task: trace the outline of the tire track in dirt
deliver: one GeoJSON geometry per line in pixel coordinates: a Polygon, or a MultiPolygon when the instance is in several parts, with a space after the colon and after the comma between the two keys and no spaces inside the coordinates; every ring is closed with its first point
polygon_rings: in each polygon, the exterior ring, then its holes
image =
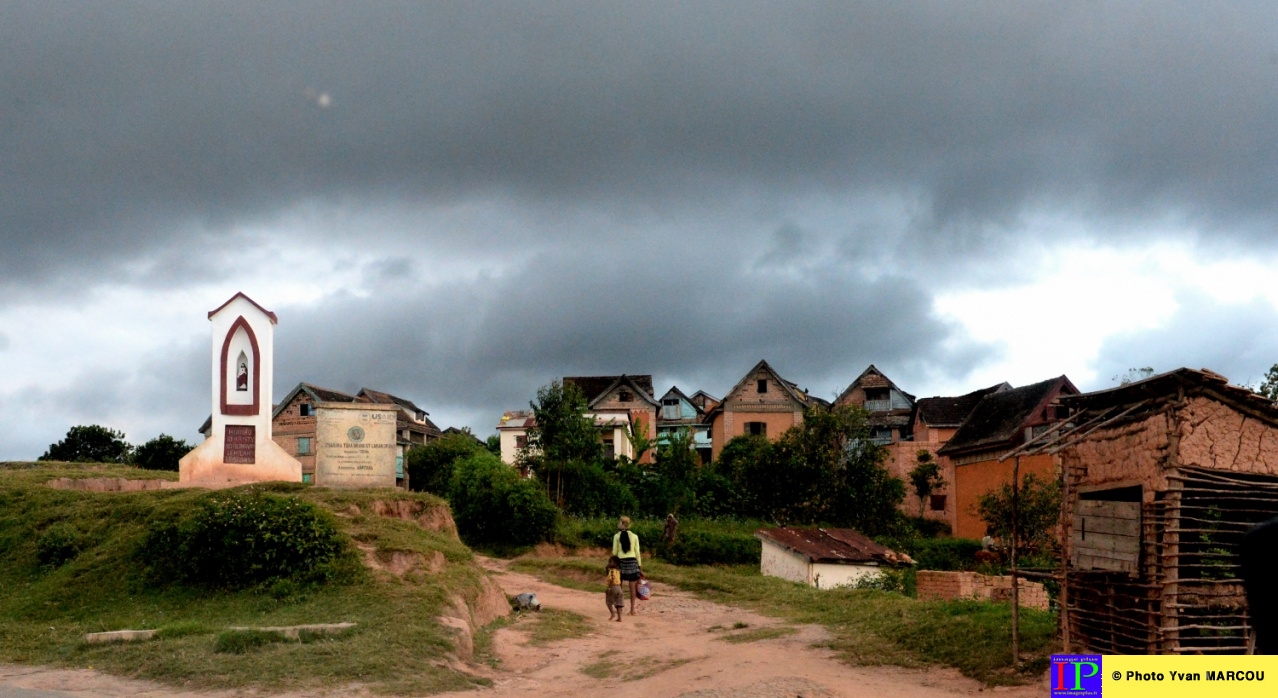
{"type": "MultiPolygon", "coordinates": [[[[854,667],[840,662],[832,651],[813,646],[830,638],[825,628],[813,625],[795,625],[727,605],[706,601],[655,581],[652,601],[638,603],[638,616],[625,616],[621,623],[608,621],[602,585],[597,593],[564,588],[509,569],[509,561],[480,558],[507,595],[535,591],[544,607],[572,611],[591,619],[594,628],[585,636],[531,648],[519,623],[495,632],[492,649],[500,661],[498,670],[486,674],[494,681],[493,687],[479,690],[478,695],[502,698],[509,696],[573,696],[718,698],[723,697],[769,698],[773,696],[837,697],[932,698],[996,694],[1008,698],[1029,698],[1043,694],[1040,686],[988,689],[950,669],[911,670],[894,667],[854,667]],[[779,628],[782,636],[737,644],[720,639],[729,634],[760,631],[779,628]],[[736,623],[747,623],[746,629],[731,630],[736,623]]],[[[449,695],[477,695],[470,692],[449,695]]]]}

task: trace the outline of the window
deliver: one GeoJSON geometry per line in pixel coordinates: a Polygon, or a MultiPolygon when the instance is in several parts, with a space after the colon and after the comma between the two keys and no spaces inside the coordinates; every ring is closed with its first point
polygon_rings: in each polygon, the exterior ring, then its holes
{"type": "Polygon", "coordinates": [[[672,399],[664,399],[662,402],[662,419],[680,419],[680,402],[678,398],[672,399]]]}
{"type": "Polygon", "coordinates": [[[766,436],[766,423],[762,422],[745,422],[745,433],[754,436],[766,436]]]}
{"type": "Polygon", "coordinates": [[[871,434],[871,441],[876,444],[883,445],[892,443],[893,431],[891,428],[873,428],[871,434]]]}
{"type": "Polygon", "coordinates": [[[312,404],[307,403],[303,403],[299,406],[300,416],[304,417],[313,416],[314,413],[312,404]]]}
{"type": "Polygon", "coordinates": [[[517,449],[527,449],[527,435],[515,435],[515,444],[517,449]]]}
{"type": "Polygon", "coordinates": [[[632,392],[625,390],[621,390],[618,395],[618,400],[621,402],[631,402],[633,398],[632,392]]]}
{"type": "Polygon", "coordinates": [[[758,379],[757,382],[757,393],[763,394],[768,392],[768,381],[765,379],[758,379]]]}
{"type": "Polygon", "coordinates": [[[308,484],[313,482],[313,473],[304,473],[302,477],[303,477],[303,482],[308,484]]]}
{"type": "Polygon", "coordinates": [[[946,503],[947,495],[930,495],[930,501],[929,506],[932,511],[944,511],[946,507],[946,503]]]}
{"type": "Polygon", "coordinates": [[[891,397],[889,388],[867,388],[865,391],[865,408],[870,411],[885,411],[891,409],[891,397]]]}
{"type": "Polygon", "coordinates": [[[616,458],[614,442],[611,436],[606,436],[603,441],[604,449],[604,457],[611,460],[616,458]]]}
{"type": "Polygon", "coordinates": [[[297,440],[297,455],[307,455],[311,454],[311,437],[299,437],[297,440]]]}

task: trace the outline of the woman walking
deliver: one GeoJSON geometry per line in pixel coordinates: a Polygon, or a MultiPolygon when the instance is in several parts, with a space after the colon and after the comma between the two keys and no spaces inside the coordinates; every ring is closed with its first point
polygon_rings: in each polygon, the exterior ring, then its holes
{"type": "Polygon", "coordinates": [[[630,615],[636,615],[635,607],[636,593],[639,581],[642,577],[639,539],[637,535],[630,531],[631,521],[629,517],[621,516],[618,525],[619,532],[613,538],[612,554],[620,560],[621,579],[628,583],[630,603],[630,615]]]}

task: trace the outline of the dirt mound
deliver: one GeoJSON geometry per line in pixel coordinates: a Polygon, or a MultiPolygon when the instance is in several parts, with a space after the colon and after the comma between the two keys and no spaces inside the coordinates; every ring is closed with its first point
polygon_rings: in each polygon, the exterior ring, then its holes
{"type": "MultiPolygon", "coordinates": [[[[375,515],[387,518],[395,518],[414,522],[426,530],[450,534],[456,538],[457,534],[456,525],[447,507],[439,506],[428,506],[425,502],[408,500],[374,500],[368,504],[375,515]]],[[[356,515],[359,511],[358,507],[352,505],[356,515]]]]}

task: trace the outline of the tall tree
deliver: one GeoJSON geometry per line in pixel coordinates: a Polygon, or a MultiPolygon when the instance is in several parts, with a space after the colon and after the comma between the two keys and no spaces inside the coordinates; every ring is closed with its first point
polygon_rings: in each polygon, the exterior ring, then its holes
{"type": "Polygon", "coordinates": [[[548,461],[560,462],[573,460],[591,462],[601,460],[603,453],[602,443],[591,419],[586,417],[587,402],[577,385],[553,382],[537,391],[537,399],[530,403],[534,413],[535,425],[528,430],[528,450],[548,461]]]}
{"type": "Polygon", "coordinates": [[[1016,520],[1017,540],[1012,542],[1013,518],[1013,493],[1011,483],[1005,483],[998,489],[982,495],[978,500],[978,513],[993,535],[1010,544],[1015,545],[1019,556],[1054,546],[1055,537],[1052,532],[1060,519],[1061,489],[1057,481],[1040,478],[1033,473],[1027,473],[1022,479],[1016,499],[1016,520]]]}
{"type": "Polygon", "coordinates": [[[1274,364],[1267,372],[1264,379],[1257,385],[1253,389],[1254,392],[1267,398],[1272,401],[1278,401],[1278,364],[1274,364]]]}

